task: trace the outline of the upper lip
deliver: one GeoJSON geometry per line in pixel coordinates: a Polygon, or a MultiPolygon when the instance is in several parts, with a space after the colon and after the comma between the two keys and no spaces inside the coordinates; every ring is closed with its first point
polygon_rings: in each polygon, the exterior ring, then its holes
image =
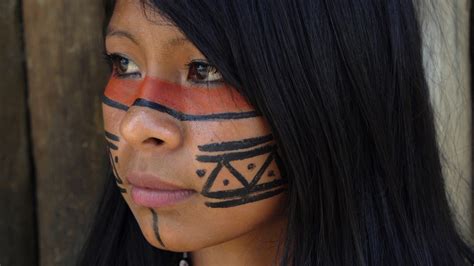
{"type": "Polygon", "coordinates": [[[133,186],[152,189],[155,190],[173,191],[180,190],[190,190],[179,186],[168,183],[163,181],[157,176],[149,174],[141,173],[133,173],[127,176],[127,178],[128,182],[133,186]]]}

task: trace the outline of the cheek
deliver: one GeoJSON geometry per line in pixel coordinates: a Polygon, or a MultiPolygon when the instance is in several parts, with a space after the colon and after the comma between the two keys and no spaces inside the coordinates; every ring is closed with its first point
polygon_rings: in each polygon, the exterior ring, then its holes
{"type": "MultiPolygon", "coordinates": [[[[197,250],[221,244],[226,242],[237,241],[241,238],[264,235],[281,223],[284,219],[283,213],[287,194],[283,193],[263,201],[237,207],[222,209],[210,208],[202,206],[196,207],[192,210],[188,209],[177,210],[176,212],[164,213],[159,213],[160,221],[160,235],[166,245],[165,249],[177,251],[184,251],[197,250]]],[[[148,241],[153,245],[159,248],[163,248],[158,243],[154,237],[152,227],[148,226],[151,220],[150,214],[144,213],[139,220],[142,225],[141,228],[148,241]]]]}
{"type": "Polygon", "coordinates": [[[268,126],[262,118],[244,120],[220,124],[214,128],[212,134],[206,133],[206,129],[200,129],[202,134],[197,137],[198,143],[193,143],[197,148],[194,158],[195,174],[204,181],[201,193],[207,199],[206,206],[213,208],[228,208],[266,199],[279,194],[285,189],[286,180],[282,178],[278,165],[279,160],[276,151],[276,144],[268,126]],[[204,140],[203,136],[208,136],[204,140]]]}
{"type": "Polygon", "coordinates": [[[116,183],[120,192],[126,197],[129,192],[127,188],[127,183],[124,177],[122,169],[124,165],[127,165],[126,158],[124,158],[124,152],[126,145],[124,138],[120,135],[119,130],[119,124],[125,115],[124,111],[113,108],[107,105],[103,104],[102,107],[103,113],[104,129],[104,133],[107,146],[107,150],[109,158],[110,167],[115,178],[116,183]]]}
{"type": "Polygon", "coordinates": [[[201,181],[201,194],[197,204],[177,211],[177,215],[163,213],[160,228],[168,248],[181,247],[193,250],[219,244],[223,242],[230,241],[254,231],[263,232],[272,224],[277,223],[282,220],[286,197],[286,181],[281,176],[275,153],[275,143],[268,127],[264,120],[260,118],[255,119],[213,124],[201,128],[197,124],[193,124],[193,143],[185,146],[193,146],[198,148],[194,152],[194,159],[193,168],[189,168],[187,172],[192,173],[195,178],[201,181]]]}
{"type": "Polygon", "coordinates": [[[159,169],[162,173],[166,171],[166,176],[170,176],[195,184],[195,189],[200,193],[192,201],[171,210],[156,210],[158,220],[157,224],[153,225],[154,218],[152,213],[149,209],[136,206],[126,195],[125,197],[144,235],[149,243],[158,248],[175,251],[187,251],[201,249],[237,239],[253,232],[264,232],[268,228],[272,228],[282,220],[284,208],[286,202],[285,183],[280,174],[276,159],[271,156],[273,149],[264,150],[258,155],[251,153],[245,154],[244,158],[226,160],[235,172],[224,165],[222,160],[218,160],[203,162],[199,160],[200,156],[213,156],[257,149],[264,147],[273,147],[274,143],[268,126],[262,118],[253,118],[239,121],[203,123],[190,122],[186,123],[189,134],[183,148],[172,160],[173,167],[169,167],[170,163],[155,162],[159,165],[168,166],[159,169]],[[222,143],[231,143],[223,148],[222,143]],[[246,179],[240,181],[236,176],[246,179]],[[253,139],[253,141],[242,141],[246,139],[253,139]],[[221,164],[220,171],[215,170],[221,164]],[[166,245],[161,245],[160,241],[166,245]]]}
{"type": "Polygon", "coordinates": [[[116,134],[120,133],[119,132],[119,126],[126,113],[125,112],[109,106],[105,104],[102,104],[102,108],[104,127],[106,131],[110,131],[116,134]]]}

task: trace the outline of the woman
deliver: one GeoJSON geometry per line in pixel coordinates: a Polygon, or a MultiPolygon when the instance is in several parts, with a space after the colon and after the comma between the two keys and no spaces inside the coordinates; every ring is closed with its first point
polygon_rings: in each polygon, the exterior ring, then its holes
{"type": "Polygon", "coordinates": [[[104,121],[113,172],[83,256],[82,265],[175,265],[189,263],[200,265],[470,265],[474,260],[472,250],[457,234],[446,197],[427,86],[422,65],[420,35],[413,2],[407,0],[367,1],[342,0],[174,1],[117,0],[107,2],[106,54],[113,70],[103,98],[104,121]]]}

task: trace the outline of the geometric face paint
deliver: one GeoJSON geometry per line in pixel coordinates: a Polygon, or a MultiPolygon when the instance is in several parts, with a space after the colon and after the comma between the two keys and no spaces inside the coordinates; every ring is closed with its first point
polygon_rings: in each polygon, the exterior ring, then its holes
{"type": "MultiPolygon", "coordinates": [[[[107,145],[109,149],[108,152],[109,157],[116,183],[120,192],[123,194],[127,194],[127,190],[123,186],[123,181],[119,174],[117,170],[117,166],[116,166],[119,162],[119,156],[113,156],[113,151],[117,151],[119,146],[115,145],[121,141],[119,137],[105,130],[105,136],[107,140],[107,145]]],[[[165,246],[162,240],[159,232],[158,225],[158,215],[153,209],[149,208],[152,214],[153,220],[153,224],[152,226],[157,240],[164,248],[165,246]]]]}
{"type": "Polygon", "coordinates": [[[109,106],[126,111],[131,106],[138,106],[150,108],[168,114],[181,121],[231,120],[255,117],[259,115],[246,100],[243,96],[230,87],[224,86],[208,88],[195,86],[191,87],[186,87],[181,85],[175,84],[152,77],[146,77],[142,80],[111,78],[104,93],[103,99],[103,103],[109,106]]]}
{"type": "MultiPolygon", "coordinates": [[[[126,112],[130,107],[135,106],[149,108],[169,115],[180,121],[196,122],[201,121],[231,120],[253,118],[260,116],[241,94],[234,89],[224,85],[207,88],[202,86],[187,87],[147,76],[143,79],[122,79],[114,77],[110,79],[103,96],[103,103],[108,106],[126,112]]],[[[209,199],[204,205],[211,208],[228,208],[262,200],[272,197],[285,191],[286,180],[282,179],[278,171],[273,180],[263,182],[268,172],[273,173],[274,171],[267,171],[271,163],[278,160],[274,145],[270,143],[273,137],[269,134],[268,136],[222,143],[212,143],[199,146],[199,151],[203,153],[197,156],[198,162],[215,166],[203,187],[201,194],[209,199]],[[259,156],[266,156],[262,165],[255,165],[255,170],[244,171],[233,165],[235,161],[254,160],[259,156]],[[217,182],[224,173],[223,167],[233,174],[227,177],[230,185],[237,184],[241,187],[216,190],[217,182]]],[[[113,143],[118,143],[119,137],[107,131],[106,134],[110,150],[110,157],[117,183],[121,192],[126,193],[126,189],[122,187],[122,181],[116,168],[119,157],[112,157],[112,151],[119,148],[113,143]]],[[[149,208],[152,215],[152,226],[155,237],[161,246],[166,247],[161,238],[158,226],[158,214],[154,209],[149,208]]]]}
{"type": "MultiPolygon", "coordinates": [[[[201,163],[215,165],[208,178],[200,194],[213,200],[206,202],[206,206],[213,208],[227,208],[242,205],[272,197],[285,191],[286,180],[279,174],[274,176],[275,170],[269,170],[272,162],[278,166],[279,160],[276,150],[276,146],[272,143],[273,137],[271,134],[266,136],[226,142],[205,144],[198,147],[203,154],[197,155],[196,159],[201,163]],[[248,164],[258,168],[250,172],[252,167],[246,170],[238,169],[233,164],[238,161],[253,161],[259,157],[263,157],[263,164],[257,167],[252,163],[248,164]],[[238,186],[231,189],[215,190],[216,181],[224,174],[226,183],[233,181],[238,186]],[[276,178],[269,182],[262,182],[262,177],[267,172],[276,178]]],[[[133,79],[121,79],[112,77],[109,82],[104,93],[103,102],[107,105],[125,111],[131,106],[147,107],[168,114],[181,121],[195,121],[228,120],[250,118],[260,116],[243,96],[230,87],[224,86],[208,88],[202,87],[187,87],[175,84],[155,78],[147,77],[141,80],[133,79]]],[[[206,174],[201,172],[202,177],[206,174]]]]}
{"type": "Polygon", "coordinates": [[[198,155],[196,158],[198,162],[214,164],[214,168],[208,177],[201,194],[213,200],[206,202],[206,206],[213,208],[225,208],[237,206],[265,199],[280,194],[286,190],[285,185],[288,181],[280,177],[280,174],[275,174],[275,170],[269,169],[273,161],[278,165],[279,158],[276,152],[276,146],[272,144],[273,136],[269,135],[236,141],[206,144],[198,147],[203,154],[198,155]],[[213,189],[217,182],[222,179],[225,185],[232,181],[236,185],[230,189],[213,189]],[[253,163],[258,156],[263,158],[261,165],[257,165],[253,163]],[[267,181],[263,181],[262,177],[266,172],[268,177],[273,177],[273,180],[267,181]]]}
{"type": "Polygon", "coordinates": [[[115,156],[112,154],[118,150],[118,146],[116,144],[120,143],[120,138],[117,136],[107,131],[105,131],[105,135],[107,142],[109,159],[115,179],[115,180],[120,192],[125,194],[127,191],[126,189],[122,187],[123,183],[123,181],[119,174],[117,170],[116,163],[117,165],[119,160],[118,156],[115,156]]]}

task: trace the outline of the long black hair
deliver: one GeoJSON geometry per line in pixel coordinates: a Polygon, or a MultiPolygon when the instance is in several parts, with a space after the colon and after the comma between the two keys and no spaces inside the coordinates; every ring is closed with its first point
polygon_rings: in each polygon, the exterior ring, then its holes
{"type": "MultiPolygon", "coordinates": [[[[219,70],[227,82],[238,89],[268,119],[278,143],[288,182],[288,228],[281,265],[471,265],[474,261],[474,253],[457,232],[446,194],[428,88],[422,63],[422,41],[414,2],[410,0],[253,0],[232,1],[220,0],[154,0],[144,2],[144,8],[158,12],[174,23],[219,70]]],[[[134,219],[110,179],[93,230],[85,250],[82,265],[174,265],[178,255],[150,247],[143,238],[134,219]]],[[[108,1],[110,17],[114,1],[108,1]]]]}

